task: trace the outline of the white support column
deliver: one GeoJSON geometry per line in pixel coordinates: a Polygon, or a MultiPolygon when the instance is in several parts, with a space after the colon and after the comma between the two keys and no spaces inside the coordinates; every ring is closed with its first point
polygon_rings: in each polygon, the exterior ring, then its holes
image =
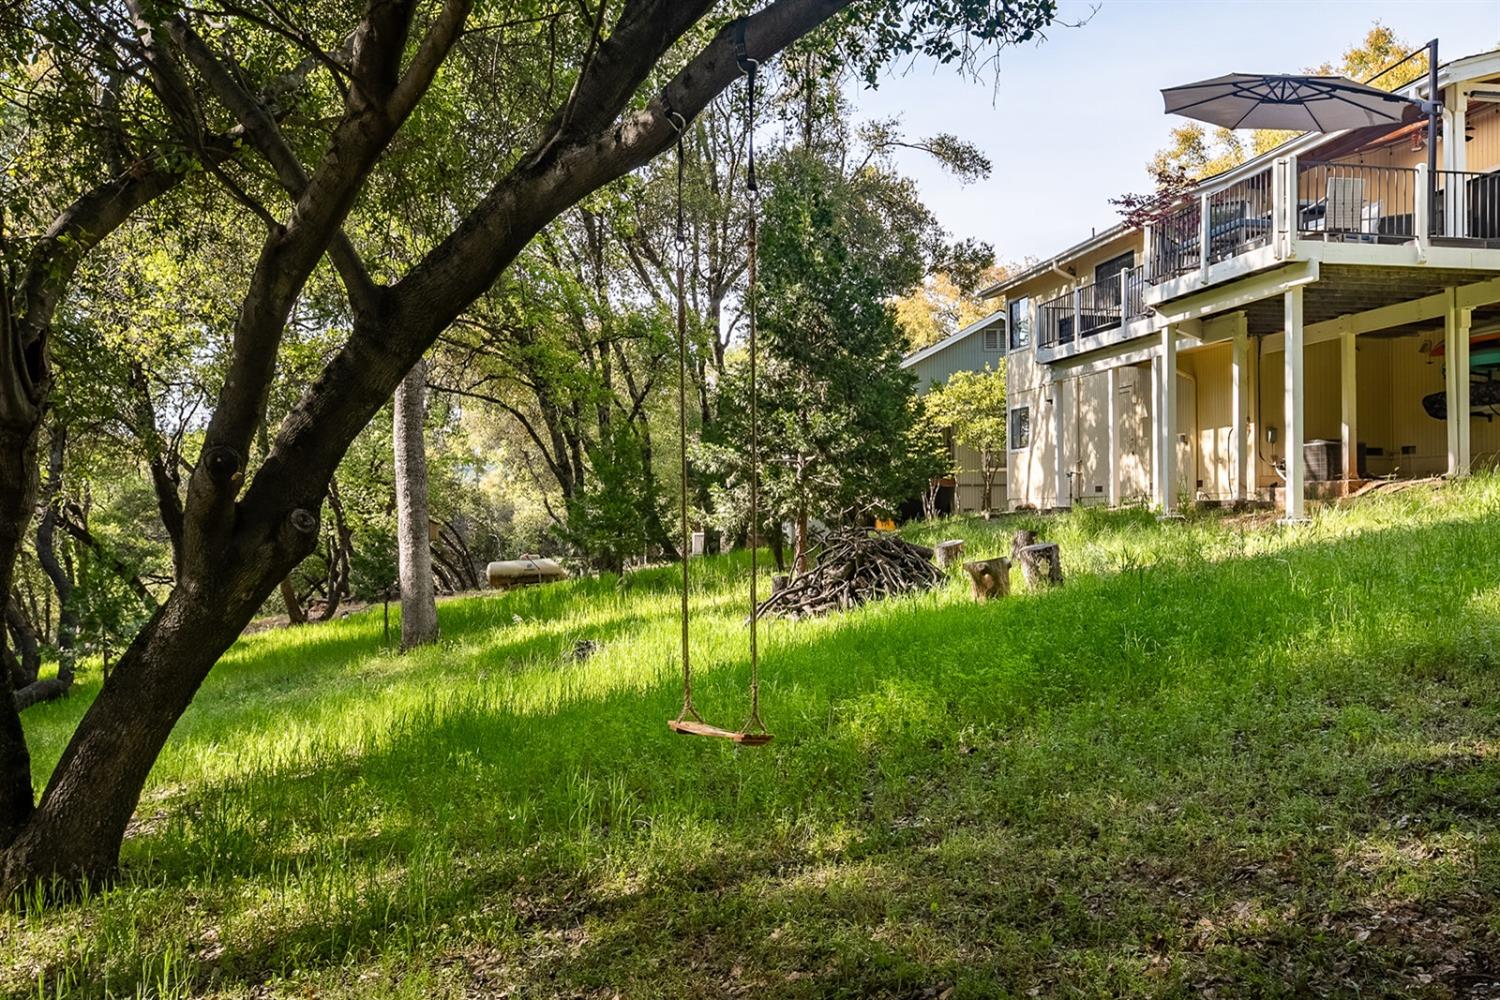
{"type": "Polygon", "coordinates": [[[1210,204],[1209,195],[1205,194],[1200,195],[1199,251],[1200,261],[1199,279],[1201,284],[1207,285],[1209,280],[1208,273],[1210,258],[1209,250],[1210,234],[1210,204]]]}
{"type": "Polygon", "coordinates": [[[1273,161],[1271,173],[1272,187],[1272,215],[1271,238],[1274,256],[1278,260],[1284,260],[1287,254],[1286,225],[1287,214],[1286,209],[1287,194],[1286,175],[1286,158],[1278,158],[1273,161]]]}
{"type": "Polygon", "coordinates": [[[1446,438],[1446,473],[1451,476],[1456,475],[1458,466],[1458,422],[1455,418],[1457,402],[1457,367],[1455,363],[1457,351],[1456,338],[1457,324],[1454,288],[1445,289],[1446,302],[1444,308],[1444,344],[1443,367],[1446,416],[1445,422],[1446,438]]]}
{"type": "Polygon", "coordinates": [[[1051,389],[1051,413],[1052,435],[1054,446],[1054,509],[1065,509],[1070,508],[1070,484],[1066,474],[1066,451],[1064,411],[1065,391],[1066,382],[1054,379],[1051,389]]]}
{"type": "Polygon", "coordinates": [[[1286,251],[1283,259],[1296,259],[1296,246],[1301,218],[1300,193],[1300,179],[1298,157],[1293,154],[1286,157],[1286,201],[1285,205],[1287,233],[1286,251]]]}
{"type": "Polygon", "coordinates": [[[1448,457],[1448,476],[1468,475],[1471,465],[1471,440],[1469,350],[1469,329],[1472,311],[1458,305],[1457,289],[1449,288],[1447,292],[1449,298],[1445,314],[1444,346],[1448,457]]]}
{"type": "Polygon", "coordinates": [[[1415,189],[1414,228],[1418,262],[1426,262],[1430,248],[1432,211],[1430,173],[1426,161],[1416,164],[1415,189]]]}
{"type": "Polygon", "coordinates": [[[1072,338],[1074,343],[1081,344],[1082,340],[1081,305],[1081,290],[1079,286],[1075,285],[1072,290],[1071,296],[1072,318],[1072,338]]]}
{"type": "Polygon", "coordinates": [[[1154,359],[1153,370],[1156,389],[1153,413],[1154,499],[1160,514],[1169,515],[1174,512],[1177,503],[1176,488],[1176,381],[1176,345],[1177,331],[1175,326],[1166,326],[1162,332],[1162,344],[1154,359]]]}
{"type": "Polygon", "coordinates": [[[1162,364],[1159,351],[1152,354],[1150,369],[1151,397],[1150,404],[1150,432],[1149,436],[1151,453],[1150,470],[1150,485],[1152,505],[1160,510],[1164,508],[1166,494],[1162,487],[1160,438],[1161,438],[1160,426],[1162,409],[1162,364]]]}
{"type": "Polygon", "coordinates": [[[1241,312],[1237,317],[1237,327],[1232,340],[1231,371],[1231,426],[1229,440],[1231,495],[1235,501],[1249,500],[1253,486],[1251,480],[1250,443],[1248,439],[1249,407],[1249,345],[1246,316],[1241,312]]]}
{"type": "Polygon", "coordinates": [[[1458,408],[1459,474],[1466,476],[1470,474],[1472,466],[1472,420],[1471,416],[1470,335],[1472,309],[1457,307],[1455,311],[1457,326],[1455,366],[1457,370],[1456,385],[1458,392],[1458,408]]]}
{"type": "Polygon", "coordinates": [[[1356,334],[1351,330],[1346,330],[1340,336],[1340,367],[1341,445],[1343,460],[1343,477],[1347,482],[1358,479],[1357,373],[1357,353],[1356,334]]]}
{"type": "MultiPolygon", "coordinates": [[[[1465,139],[1467,94],[1462,85],[1453,84],[1444,96],[1444,108],[1442,114],[1442,170],[1462,172],[1467,170],[1466,143],[1465,139]]],[[[1463,237],[1467,235],[1467,215],[1465,199],[1466,185],[1463,178],[1450,175],[1444,180],[1445,200],[1445,235],[1463,237]]]]}
{"type": "Polygon", "coordinates": [[[1304,411],[1304,363],[1303,286],[1298,285],[1284,292],[1284,426],[1285,491],[1284,522],[1291,523],[1305,519],[1305,472],[1303,450],[1305,434],[1304,411]]]}
{"type": "Polygon", "coordinates": [[[1117,507],[1120,502],[1120,479],[1119,456],[1120,435],[1119,426],[1119,390],[1118,367],[1112,367],[1106,370],[1106,382],[1107,404],[1106,410],[1107,430],[1107,482],[1106,486],[1107,500],[1110,507],[1117,507]]]}

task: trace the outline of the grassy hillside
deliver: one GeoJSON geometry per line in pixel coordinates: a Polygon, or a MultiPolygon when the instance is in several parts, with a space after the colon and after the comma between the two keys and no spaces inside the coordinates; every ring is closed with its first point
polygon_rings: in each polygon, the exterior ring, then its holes
{"type": "MultiPolygon", "coordinates": [[[[958,578],[944,590],[814,622],[772,624],[765,633],[763,702],[777,741],[762,750],[673,736],[664,727],[680,702],[672,569],[455,601],[441,606],[442,647],[402,658],[383,651],[379,609],[338,623],[249,636],[225,658],[179,726],[153,775],[125,851],[125,879],[81,902],[0,917],[0,991],[19,995],[426,996],[1078,996],[1465,995],[1500,979],[1500,480],[1487,478],[1440,490],[1409,490],[1287,530],[1260,518],[1211,516],[1163,525],[1141,512],[1079,512],[1038,523],[1063,549],[1066,587],[977,607],[958,578]],[[603,650],[579,663],[568,655],[578,639],[599,640],[603,650]]],[[[746,709],[742,557],[697,563],[697,702],[714,721],[737,726],[746,709]]],[[[92,688],[26,714],[41,783],[92,688]]],[[[963,536],[976,556],[1006,551],[1015,520],[950,522],[913,531],[924,540],[963,536]]]]}

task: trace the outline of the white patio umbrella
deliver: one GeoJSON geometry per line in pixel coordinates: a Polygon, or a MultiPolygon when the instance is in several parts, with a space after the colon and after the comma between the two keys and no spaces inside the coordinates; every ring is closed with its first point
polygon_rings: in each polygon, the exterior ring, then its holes
{"type": "Polygon", "coordinates": [[[1167,112],[1230,128],[1284,129],[1305,132],[1331,132],[1374,125],[1397,124],[1412,120],[1424,110],[1419,102],[1338,76],[1234,74],[1161,90],[1167,112]]]}

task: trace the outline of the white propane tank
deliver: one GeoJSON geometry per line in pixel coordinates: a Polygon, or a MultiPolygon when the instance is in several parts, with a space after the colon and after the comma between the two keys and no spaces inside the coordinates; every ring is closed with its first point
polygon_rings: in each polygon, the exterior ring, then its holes
{"type": "Polygon", "coordinates": [[[559,563],[552,559],[526,553],[518,559],[492,562],[487,565],[486,575],[491,588],[500,589],[558,581],[567,578],[567,573],[559,563]]]}

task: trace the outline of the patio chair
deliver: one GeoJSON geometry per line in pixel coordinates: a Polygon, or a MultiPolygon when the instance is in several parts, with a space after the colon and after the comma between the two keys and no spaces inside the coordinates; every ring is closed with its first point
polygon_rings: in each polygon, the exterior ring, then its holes
{"type": "Polygon", "coordinates": [[[1362,178],[1334,176],[1327,179],[1326,193],[1325,232],[1361,232],[1365,206],[1364,197],[1364,182],[1362,178]]]}

